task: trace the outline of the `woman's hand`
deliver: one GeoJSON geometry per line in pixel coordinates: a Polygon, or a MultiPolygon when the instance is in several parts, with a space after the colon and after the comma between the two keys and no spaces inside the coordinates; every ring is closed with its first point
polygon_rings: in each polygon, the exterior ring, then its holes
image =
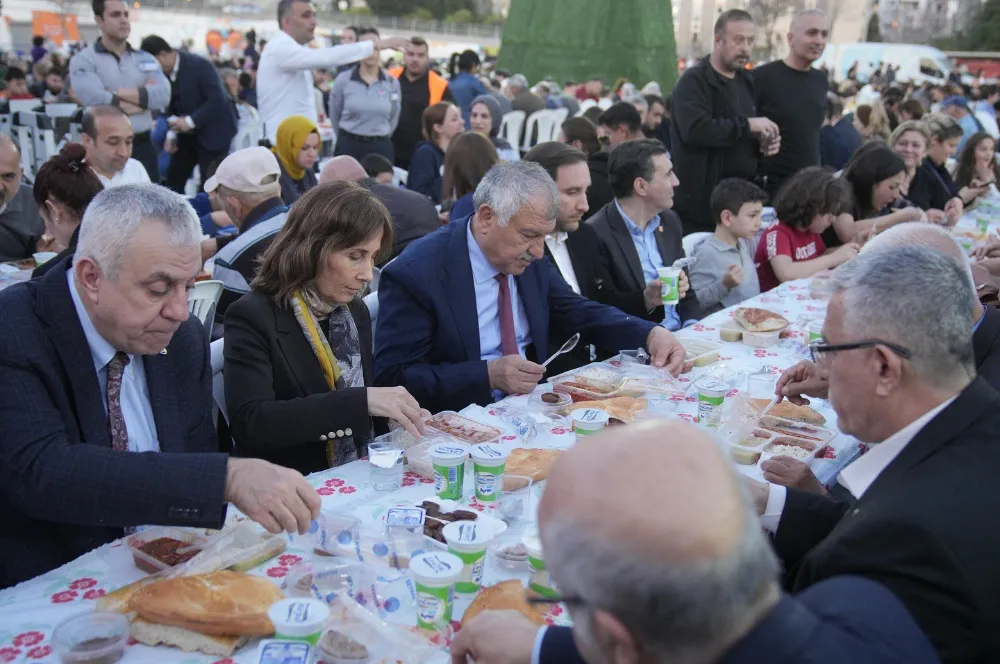
{"type": "Polygon", "coordinates": [[[367,387],[368,409],[370,415],[376,417],[384,417],[394,420],[405,428],[410,434],[419,439],[424,435],[424,420],[430,416],[429,412],[421,408],[415,398],[403,387],[367,387]]]}
{"type": "Polygon", "coordinates": [[[961,217],[964,211],[964,204],[961,196],[950,199],[946,204],[944,210],[948,220],[948,225],[955,225],[961,217]]]}

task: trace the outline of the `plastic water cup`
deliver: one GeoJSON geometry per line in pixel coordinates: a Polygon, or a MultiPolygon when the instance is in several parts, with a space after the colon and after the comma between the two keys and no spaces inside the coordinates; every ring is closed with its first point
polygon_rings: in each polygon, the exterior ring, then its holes
{"type": "Polygon", "coordinates": [[[392,491],[401,488],[403,473],[403,450],[396,444],[384,441],[369,443],[368,448],[368,459],[371,484],[376,491],[392,491]]]}

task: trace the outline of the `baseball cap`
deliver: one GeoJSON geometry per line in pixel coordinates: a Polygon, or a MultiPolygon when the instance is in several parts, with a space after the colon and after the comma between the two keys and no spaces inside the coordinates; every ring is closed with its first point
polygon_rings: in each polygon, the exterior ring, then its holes
{"type": "Polygon", "coordinates": [[[261,146],[255,146],[233,152],[220,163],[214,175],[206,181],[204,188],[206,192],[211,193],[220,185],[241,193],[261,193],[270,189],[279,181],[281,172],[277,159],[269,149],[261,146]]]}
{"type": "Polygon", "coordinates": [[[954,95],[946,98],[941,102],[941,108],[946,108],[956,106],[966,108],[968,108],[968,101],[965,96],[954,95]]]}

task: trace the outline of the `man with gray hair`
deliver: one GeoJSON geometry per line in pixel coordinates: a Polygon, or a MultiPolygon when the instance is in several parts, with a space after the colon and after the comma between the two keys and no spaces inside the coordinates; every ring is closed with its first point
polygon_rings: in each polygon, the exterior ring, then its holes
{"type": "Polygon", "coordinates": [[[513,611],[484,612],[465,624],[452,644],[453,664],[464,664],[468,655],[478,664],[602,664],[638,663],[659,664],[768,664],[919,663],[938,662],[929,643],[898,599],[877,583],[851,576],[827,580],[793,597],[782,596],[778,581],[779,566],[735,472],[706,433],[687,424],[663,422],[610,430],[563,453],[550,472],[537,514],[546,567],[573,620],[573,627],[539,627],[513,611]],[[597,484],[614,492],[616,510],[608,510],[604,492],[592,490],[597,484]]]}
{"type": "Polygon", "coordinates": [[[872,446],[868,452],[839,473],[839,482],[852,496],[845,502],[782,486],[754,483],[752,487],[763,526],[774,533],[775,548],[788,571],[791,590],[799,590],[839,574],[858,574],[882,583],[900,598],[929,637],[944,662],[992,662],[1000,660],[1000,614],[995,601],[1000,589],[994,561],[1000,558],[1000,540],[994,535],[993,518],[1000,510],[1000,495],[993,490],[1000,468],[1000,396],[983,378],[977,378],[969,315],[975,296],[969,272],[953,258],[923,246],[897,246],[873,249],[834,271],[834,287],[823,328],[823,340],[810,346],[814,361],[828,378],[828,395],[842,432],[872,446]]]}
{"type": "Polygon", "coordinates": [[[581,344],[593,343],[607,352],[646,346],[655,365],[679,374],[684,360],[684,348],[665,328],[627,315],[614,308],[591,301],[573,292],[552,263],[543,260],[546,236],[554,230],[560,207],[559,194],[551,177],[539,164],[528,162],[500,162],[489,171],[475,190],[473,217],[457,221],[413,243],[382,272],[379,290],[379,317],[375,340],[376,385],[403,386],[430,411],[458,410],[472,403],[487,405],[507,394],[529,394],[543,377],[550,339],[557,345],[579,332],[581,344]]]}
{"type": "Polygon", "coordinates": [[[6,587],[52,570],[145,524],[222,528],[228,501],[269,530],[306,532],[321,503],[316,493],[297,472],[254,459],[231,459],[220,453],[212,415],[212,367],[204,330],[197,319],[188,320],[188,294],[201,268],[199,222],[186,199],[159,186],[147,184],[105,189],[93,199],[83,218],[75,256],[60,263],[41,278],[0,291],[0,476],[0,512],[5,516],[0,538],[0,587],[6,587]]]}
{"type": "MultiPolygon", "coordinates": [[[[502,92],[505,97],[510,100],[512,111],[523,111],[527,117],[538,111],[545,110],[546,106],[545,101],[540,97],[532,92],[525,76],[521,74],[515,74],[504,82],[502,92]]],[[[537,142],[537,132],[532,135],[531,146],[537,142]]],[[[523,141],[522,137],[516,137],[518,145],[523,141]]]]}

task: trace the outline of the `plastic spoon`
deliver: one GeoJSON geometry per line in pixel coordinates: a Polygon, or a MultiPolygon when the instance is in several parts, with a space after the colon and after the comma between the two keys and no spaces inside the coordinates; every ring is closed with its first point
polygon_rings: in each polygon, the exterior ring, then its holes
{"type": "Polygon", "coordinates": [[[546,360],[542,365],[543,367],[547,367],[551,362],[559,356],[573,350],[577,345],[580,339],[580,334],[576,333],[565,342],[560,349],[546,360]]]}

